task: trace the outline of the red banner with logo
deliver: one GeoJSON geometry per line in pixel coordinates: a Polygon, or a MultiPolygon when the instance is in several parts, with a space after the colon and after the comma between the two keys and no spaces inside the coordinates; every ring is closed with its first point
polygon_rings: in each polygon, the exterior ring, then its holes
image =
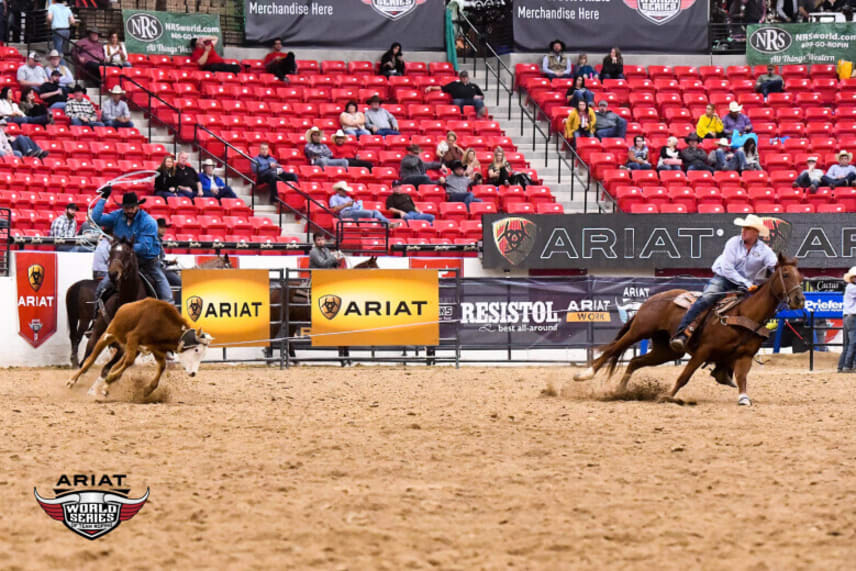
{"type": "Polygon", "coordinates": [[[19,252],[15,253],[17,280],[17,302],[19,321],[19,334],[32,345],[37,348],[54,334],[57,329],[57,258],[55,253],[37,252],[19,252]]]}

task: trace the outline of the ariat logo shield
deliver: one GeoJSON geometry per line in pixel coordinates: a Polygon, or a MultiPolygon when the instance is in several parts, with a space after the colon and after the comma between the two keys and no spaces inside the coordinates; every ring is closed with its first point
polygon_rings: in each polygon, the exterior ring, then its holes
{"type": "Polygon", "coordinates": [[[329,320],[332,320],[340,311],[342,303],[341,297],[329,294],[320,298],[318,302],[322,315],[329,320]]]}
{"type": "Polygon", "coordinates": [[[537,224],[527,219],[519,217],[507,217],[496,221],[492,225],[492,233],[496,247],[501,255],[513,265],[518,265],[526,259],[534,247],[537,231],[537,224]]]}
{"type": "Polygon", "coordinates": [[[419,5],[423,4],[428,0],[363,0],[363,3],[369,5],[377,12],[381,15],[391,20],[396,20],[416,9],[419,5]]]}
{"type": "Polygon", "coordinates": [[[202,314],[204,303],[203,299],[199,296],[192,296],[188,298],[186,303],[187,307],[187,312],[192,321],[196,322],[202,314]]]}
{"type": "Polygon", "coordinates": [[[45,268],[39,264],[34,264],[29,266],[27,273],[28,277],[28,281],[33,291],[38,292],[44,282],[45,274],[45,268]]]}

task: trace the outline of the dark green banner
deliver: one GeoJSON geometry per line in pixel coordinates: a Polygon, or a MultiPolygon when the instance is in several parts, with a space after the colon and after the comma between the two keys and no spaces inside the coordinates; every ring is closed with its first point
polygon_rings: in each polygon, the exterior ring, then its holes
{"type": "Polygon", "coordinates": [[[746,58],[750,65],[772,64],[777,65],[802,64],[834,64],[841,59],[851,61],[856,60],[856,23],[804,23],[802,24],[755,24],[747,26],[746,58]]]}
{"type": "Polygon", "coordinates": [[[175,55],[190,55],[191,51],[189,45],[190,39],[205,36],[213,36],[217,38],[216,50],[218,54],[223,55],[222,36],[219,15],[176,13],[136,10],[122,10],[125,34],[125,43],[128,53],[175,55]]]}

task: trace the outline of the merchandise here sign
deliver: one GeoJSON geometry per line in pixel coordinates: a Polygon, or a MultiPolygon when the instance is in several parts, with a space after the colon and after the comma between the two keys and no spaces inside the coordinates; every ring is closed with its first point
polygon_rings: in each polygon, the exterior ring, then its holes
{"type": "Polygon", "coordinates": [[[219,55],[223,55],[223,45],[219,14],[177,13],[123,9],[122,13],[126,48],[129,53],[177,55],[190,55],[191,51],[189,44],[191,39],[203,36],[217,36],[217,42],[215,49],[219,55]]]}
{"type": "Polygon", "coordinates": [[[15,251],[16,278],[17,282],[17,301],[19,324],[19,334],[33,346],[37,348],[55,333],[57,328],[57,258],[55,253],[15,251]]]}
{"type": "Polygon", "coordinates": [[[802,23],[798,24],[752,24],[747,27],[746,58],[750,65],[772,64],[777,65],[802,64],[834,64],[839,60],[856,61],[856,23],[802,23]]]}
{"type": "Polygon", "coordinates": [[[299,46],[303,45],[376,49],[387,49],[394,42],[401,42],[407,50],[444,50],[445,33],[444,0],[244,0],[245,36],[248,41],[267,43],[280,37],[287,46],[299,46]]]}
{"type": "Polygon", "coordinates": [[[435,345],[439,344],[439,283],[437,270],[316,270],[312,272],[311,300],[312,346],[332,346],[351,345],[374,346],[435,345]]]}
{"type": "Polygon", "coordinates": [[[269,276],[267,270],[230,269],[208,270],[182,270],[182,312],[196,328],[200,328],[214,337],[216,343],[225,345],[234,344],[242,346],[266,346],[270,333],[270,303],[269,276]]]}
{"type": "MultiPolygon", "coordinates": [[[[708,48],[708,2],[704,0],[604,0],[593,2],[582,2],[574,0],[515,0],[513,4],[513,27],[515,43],[519,49],[547,52],[549,41],[555,38],[564,41],[569,50],[599,51],[604,52],[618,45],[622,50],[649,52],[661,51],[687,53],[705,52],[708,48]]],[[[590,61],[591,66],[598,62],[590,61]]]]}

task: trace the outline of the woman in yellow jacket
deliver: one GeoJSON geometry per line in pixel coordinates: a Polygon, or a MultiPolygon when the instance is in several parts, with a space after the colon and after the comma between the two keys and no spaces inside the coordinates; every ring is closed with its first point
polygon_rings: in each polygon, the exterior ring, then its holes
{"type": "Polygon", "coordinates": [[[720,138],[724,127],[720,118],[716,113],[714,105],[709,103],[706,107],[706,112],[699,119],[696,128],[696,134],[701,138],[720,138]]]}
{"type": "Polygon", "coordinates": [[[569,140],[573,140],[578,137],[593,137],[595,132],[596,116],[594,112],[585,100],[580,100],[577,104],[577,108],[571,110],[566,120],[564,134],[565,138],[569,140]]]}

